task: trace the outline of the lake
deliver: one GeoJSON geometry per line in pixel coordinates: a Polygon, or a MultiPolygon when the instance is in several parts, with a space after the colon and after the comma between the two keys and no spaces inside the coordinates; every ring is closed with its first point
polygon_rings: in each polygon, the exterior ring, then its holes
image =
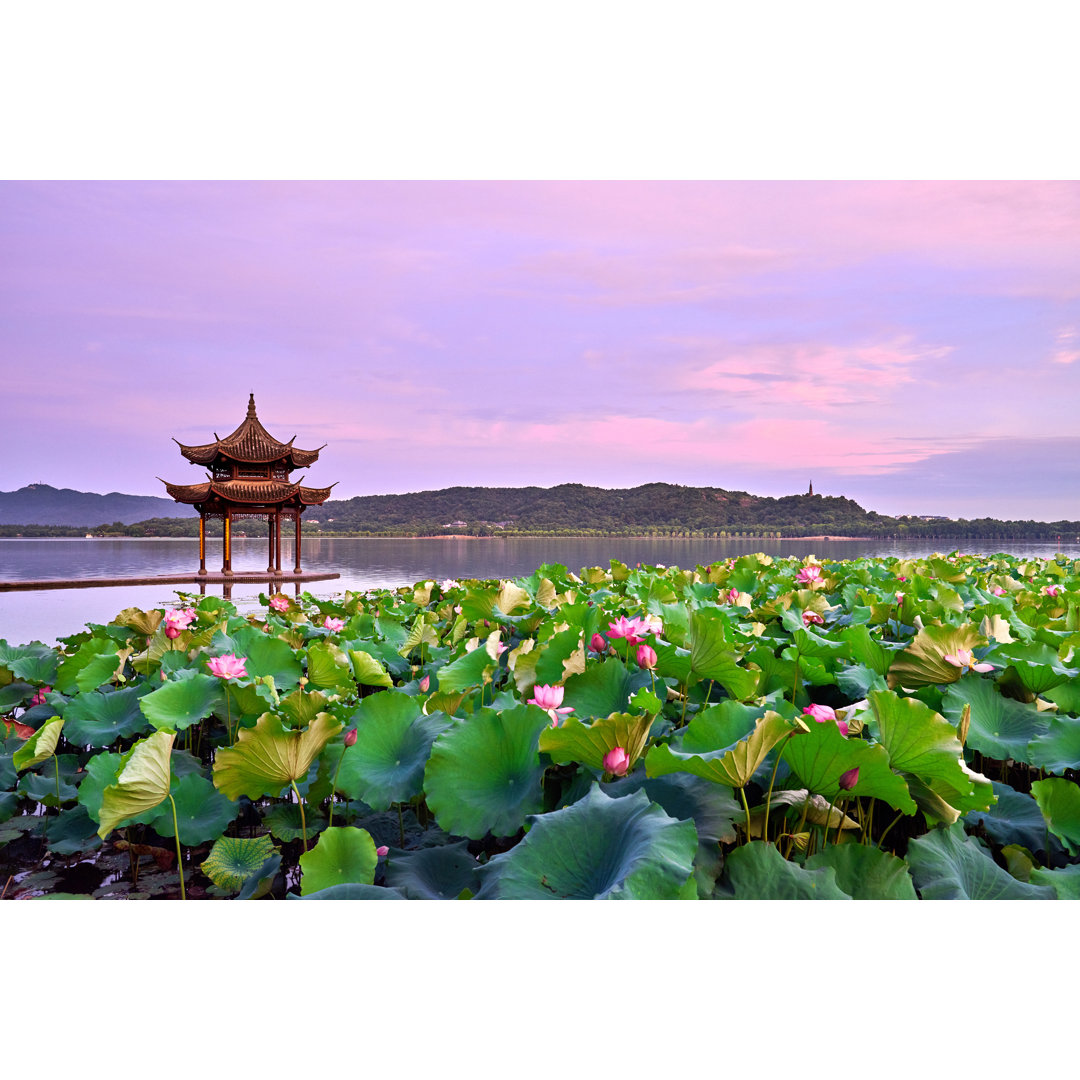
{"type": "MultiPolygon", "coordinates": [[[[763,539],[596,538],[569,537],[497,538],[475,539],[304,538],[302,562],[307,572],[339,572],[340,579],[287,586],[288,592],[308,592],[321,597],[379,587],[397,587],[426,579],[503,578],[527,575],[544,563],[561,563],[575,572],[586,566],[607,565],[612,557],[630,565],[638,563],[689,566],[758,551],[777,557],[814,555],[821,558],[916,557],[952,549],[952,541],[806,541],[763,539]]],[[[192,572],[198,568],[198,541],[183,539],[0,539],[0,581],[151,576],[192,572]]],[[[146,608],[175,605],[177,588],[197,593],[198,585],[185,586],[127,586],[0,593],[0,638],[14,645],[37,639],[47,644],[82,629],[87,622],[106,623],[127,606],[146,608]]],[[[960,550],[991,554],[1003,548],[1015,555],[1049,558],[1059,552],[1080,559],[1080,545],[999,541],[966,541],[960,550]]],[[[266,540],[237,538],[233,550],[233,571],[266,571],[266,540]]],[[[266,584],[236,584],[231,587],[231,598],[241,612],[254,609],[266,584]]],[[[208,543],[208,569],[220,567],[220,541],[208,543]]],[[[292,544],[284,541],[282,566],[292,566],[292,544]]],[[[221,595],[221,585],[207,585],[207,591],[221,595]]]]}

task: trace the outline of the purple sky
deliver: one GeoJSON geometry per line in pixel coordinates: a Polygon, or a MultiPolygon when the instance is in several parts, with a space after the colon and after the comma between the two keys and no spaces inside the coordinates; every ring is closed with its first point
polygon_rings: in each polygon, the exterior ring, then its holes
{"type": "Polygon", "coordinates": [[[571,481],[619,488],[652,481],[709,485],[775,495],[806,491],[847,495],[878,512],[1080,519],[1080,201],[1079,182],[146,182],[0,182],[0,364],[4,377],[3,491],[36,481],[83,490],[165,494],[155,475],[182,484],[201,479],[170,439],[199,444],[238,426],[251,390],[267,430],[304,448],[329,444],[307,479],[318,486],[340,480],[334,497],[475,485],[550,485],[571,481]]]}

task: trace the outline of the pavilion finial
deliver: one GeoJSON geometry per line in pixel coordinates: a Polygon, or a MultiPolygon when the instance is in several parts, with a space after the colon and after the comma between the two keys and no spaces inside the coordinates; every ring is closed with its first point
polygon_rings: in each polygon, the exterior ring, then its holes
{"type": "Polygon", "coordinates": [[[253,391],[249,395],[249,400],[247,410],[247,419],[256,419],[256,411],[253,391]]]}

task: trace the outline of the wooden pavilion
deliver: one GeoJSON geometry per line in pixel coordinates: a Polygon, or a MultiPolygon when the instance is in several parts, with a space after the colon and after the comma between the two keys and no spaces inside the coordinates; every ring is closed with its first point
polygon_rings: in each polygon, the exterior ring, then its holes
{"type": "Polygon", "coordinates": [[[254,397],[251,393],[245,419],[233,433],[223,439],[215,434],[215,442],[190,447],[174,439],[187,461],[208,469],[206,482],[188,485],[176,485],[163,481],[170,496],[177,501],[194,506],[200,515],[199,541],[200,575],[206,575],[206,521],[220,518],[223,522],[223,575],[231,575],[232,522],[241,519],[266,518],[269,528],[268,575],[281,575],[281,530],[283,521],[293,520],[295,530],[295,575],[301,574],[301,517],[306,507],[324,503],[335,485],[325,488],[311,488],[290,480],[291,471],[313,465],[323,448],[303,450],[293,447],[295,436],[286,443],[280,442],[267,432],[257,418],[254,397]]]}

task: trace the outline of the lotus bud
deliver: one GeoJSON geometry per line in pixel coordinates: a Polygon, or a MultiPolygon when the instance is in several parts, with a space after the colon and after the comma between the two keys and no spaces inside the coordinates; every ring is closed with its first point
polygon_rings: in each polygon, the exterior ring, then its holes
{"type": "Polygon", "coordinates": [[[175,639],[179,637],[181,632],[177,627],[171,625],[166,628],[165,633],[169,639],[175,639]]]}
{"type": "Polygon", "coordinates": [[[654,649],[646,644],[641,644],[638,648],[636,656],[639,666],[646,669],[652,670],[655,666],[657,662],[657,655],[654,649]]]}
{"type": "Polygon", "coordinates": [[[376,853],[379,858],[386,857],[388,854],[389,849],[387,845],[382,845],[376,848],[376,853]]]}
{"type": "Polygon", "coordinates": [[[852,790],[858,781],[859,768],[856,767],[843,773],[838,781],[839,787],[843,790],[848,791],[852,790]]]}
{"type": "Polygon", "coordinates": [[[607,647],[607,641],[600,633],[594,633],[590,640],[590,649],[594,652],[601,653],[605,651],[607,647]]]}
{"type": "Polygon", "coordinates": [[[420,691],[424,693],[428,692],[430,684],[430,675],[425,675],[419,684],[420,691]]]}
{"type": "Polygon", "coordinates": [[[344,740],[344,744],[346,748],[353,746],[357,740],[357,728],[353,726],[346,734],[344,740]]]}
{"type": "Polygon", "coordinates": [[[605,771],[616,776],[624,776],[628,770],[630,762],[629,756],[624,748],[617,746],[604,755],[603,764],[605,771]]]}

